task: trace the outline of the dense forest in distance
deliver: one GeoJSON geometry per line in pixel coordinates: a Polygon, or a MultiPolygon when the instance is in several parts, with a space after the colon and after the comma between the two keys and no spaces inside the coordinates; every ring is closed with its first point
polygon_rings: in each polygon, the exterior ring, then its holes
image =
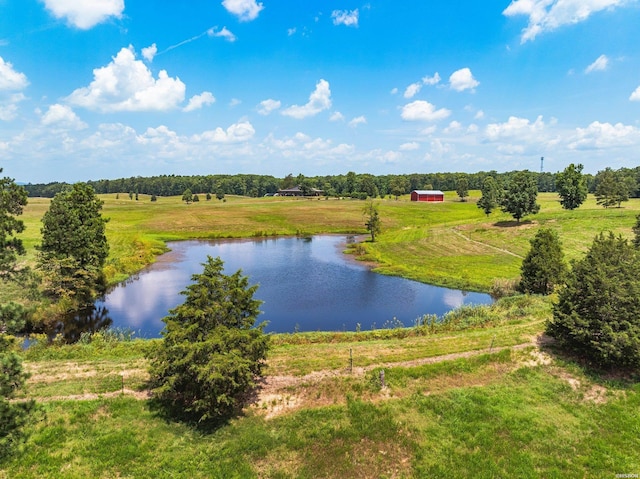
{"type": "MultiPolygon", "coordinates": [[[[351,171],[346,174],[310,177],[287,175],[284,179],[268,175],[245,174],[225,175],[219,174],[190,176],[168,175],[87,181],[98,194],[121,193],[135,193],[160,196],[182,195],[187,189],[194,193],[204,193],[258,197],[278,192],[278,190],[298,185],[320,189],[328,196],[363,196],[375,197],[396,194],[405,194],[417,189],[435,189],[445,191],[455,190],[458,181],[462,176],[468,180],[468,189],[480,189],[486,176],[493,176],[500,182],[506,182],[514,172],[499,173],[495,171],[471,173],[436,173],[392,175],[357,174],[351,171]]],[[[23,186],[31,197],[52,197],[69,185],[63,182],[53,182],[46,184],[28,184],[23,186]]],[[[630,185],[630,197],[640,197],[640,167],[616,169],[616,175],[630,185]]],[[[539,192],[555,192],[556,173],[542,172],[536,173],[539,192]]],[[[585,174],[589,192],[594,193],[597,175],[585,174]]]]}

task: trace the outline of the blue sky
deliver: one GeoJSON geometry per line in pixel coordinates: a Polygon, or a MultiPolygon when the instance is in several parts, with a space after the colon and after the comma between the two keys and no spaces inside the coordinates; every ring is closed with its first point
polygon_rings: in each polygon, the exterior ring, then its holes
{"type": "Polygon", "coordinates": [[[4,174],[22,182],[81,181],[93,179],[176,174],[256,173],[283,177],[289,173],[309,176],[348,173],[396,174],[418,172],[456,172],[538,170],[543,155],[545,171],[560,171],[570,163],[583,163],[587,172],[640,165],[640,0],[463,0],[453,1],[249,0],[0,0],[0,165],[4,174]]]}

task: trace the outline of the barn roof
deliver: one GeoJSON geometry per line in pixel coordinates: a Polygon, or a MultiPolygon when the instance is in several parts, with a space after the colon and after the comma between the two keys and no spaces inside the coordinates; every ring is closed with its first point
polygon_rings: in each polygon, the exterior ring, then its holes
{"type": "Polygon", "coordinates": [[[444,193],[442,191],[438,190],[414,190],[414,192],[420,195],[443,195],[444,193]]]}

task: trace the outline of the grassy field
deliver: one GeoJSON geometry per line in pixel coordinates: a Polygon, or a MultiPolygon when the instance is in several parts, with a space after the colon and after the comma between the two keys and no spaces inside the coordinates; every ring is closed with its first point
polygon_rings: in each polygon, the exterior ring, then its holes
{"type": "MultiPolygon", "coordinates": [[[[43,412],[21,452],[0,464],[0,478],[272,478],[575,477],[614,477],[618,474],[640,474],[640,383],[637,377],[594,372],[559,354],[540,335],[551,314],[551,299],[521,296],[506,298],[493,305],[455,310],[443,324],[401,329],[343,333],[300,333],[273,336],[265,380],[241,416],[212,429],[197,428],[163,417],[147,394],[147,354],[158,340],[115,341],[112,335],[98,333],[90,343],[46,346],[41,342],[22,354],[31,377],[26,395],[40,402],[43,412]]],[[[558,231],[568,259],[580,258],[598,232],[608,229],[628,237],[640,208],[638,200],[605,211],[591,199],[576,212],[562,211],[555,195],[540,194],[541,212],[518,226],[500,212],[488,218],[475,206],[477,192],[464,204],[449,192],[444,204],[414,204],[405,199],[378,201],[384,230],[376,243],[361,242],[353,251],[359,258],[375,262],[381,272],[467,289],[489,290],[496,278],[514,279],[536,229],[544,225],[558,231]]],[[[111,253],[106,270],[114,282],[140,269],[165,248],[165,241],[192,238],[250,237],[326,233],[365,233],[361,201],[270,198],[237,198],[186,205],[177,198],[160,198],[156,204],[142,195],[139,202],[104,196],[111,253]]],[[[34,260],[41,219],[49,200],[34,198],[24,213],[29,262],[34,260]]]]}
{"type": "Polygon", "coordinates": [[[478,321],[469,329],[457,329],[475,316],[467,310],[465,321],[450,324],[446,330],[411,334],[406,330],[374,331],[359,333],[303,333],[274,336],[265,381],[241,416],[211,429],[197,428],[165,418],[146,396],[146,352],[153,348],[154,341],[115,342],[108,336],[97,335],[91,343],[65,346],[36,347],[24,353],[30,376],[28,394],[41,404],[44,412],[20,454],[0,464],[0,478],[308,478],[539,477],[578,478],[640,473],[640,386],[633,378],[595,373],[554,352],[553,347],[537,337],[550,311],[550,301],[539,298],[510,297],[490,308],[481,307],[477,315],[494,319],[478,321]],[[385,379],[384,388],[379,379],[383,370],[385,379]]]}
{"type": "MultiPolygon", "coordinates": [[[[558,230],[567,258],[573,259],[583,254],[600,231],[610,230],[630,238],[635,217],[640,211],[640,200],[629,201],[620,208],[605,209],[597,205],[592,197],[576,211],[562,211],[556,194],[544,193],[539,195],[540,213],[526,218],[519,226],[506,214],[497,211],[487,218],[475,204],[480,192],[474,191],[466,203],[460,202],[454,192],[447,192],[444,204],[411,203],[408,198],[378,200],[383,231],[375,243],[363,243],[353,251],[362,259],[374,262],[381,273],[401,276],[433,284],[477,291],[489,291],[496,279],[513,279],[518,276],[521,260],[529,248],[529,241],[539,227],[548,227],[558,230]]],[[[163,251],[167,240],[253,237],[331,233],[364,234],[363,202],[358,200],[228,197],[225,202],[214,200],[185,205],[178,197],[160,198],[155,203],[142,194],[139,201],[129,200],[128,195],[121,194],[118,200],[115,195],[104,195],[103,216],[110,218],[106,229],[111,251],[106,268],[107,275],[112,282],[121,280],[141,269],[163,251]]],[[[22,218],[28,228],[22,236],[29,250],[28,261],[33,261],[35,254],[34,246],[40,242],[40,219],[48,207],[49,199],[31,198],[22,218]]]]}

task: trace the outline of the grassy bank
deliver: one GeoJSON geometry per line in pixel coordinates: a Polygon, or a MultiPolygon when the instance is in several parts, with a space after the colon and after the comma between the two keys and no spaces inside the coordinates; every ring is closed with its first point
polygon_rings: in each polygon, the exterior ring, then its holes
{"type": "MultiPolygon", "coordinates": [[[[375,243],[363,243],[352,251],[362,259],[376,263],[380,273],[397,275],[433,284],[478,291],[488,291],[496,279],[513,279],[518,276],[520,264],[529,247],[529,241],[541,225],[557,230],[568,258],[577,258],[585,252],[596,235],[604,229],[630,237],[635,218],[640,211],[640,201],[634,200],[624,203],[623,208],[601,208],[592,196],[577,211],[562,211],[556,194],[544,193],[539,195],[540,213],[527,218],[519,226],[506,214],[495,212],[488,218],[474,205],[480,195],[476,190],[466,202],[460,202],[454,192],[447,192],[445,202],[441,204],[412,203],[407,198],[378,200],[383,231],[375,243]]],[[[363,202],[358,200],[227,197],[225,202],[214,200],[185,205],[179,197],[161,198],[151,203],[149,197],[141,194],[139,201],[129,200],[128,195],[121,194],[118,200],[115,195],[103,195],[104,205],[103,214],[110,219],[106,229],[111,251],[106,268],[107,275],[112,282],[121,280],[153,261],[156,255],[165,250],[165,242],[169,240],[230,238],[320,234],[325,233],[366,234],[362,212],[363,202]]],[[[40,219],[48,207],[49,199],[31,198],[23,216],[27,229],[22,236],[28,248],[28,261],[33,261],[35,254],[34,246],[40,242],[40,219]]]]}
{"type": "Polygon", "coordinates": [[[640,473],[640,415],[640,386],[633,378],[595,373],[559,355],[536,339],[550,313],[550,303],[540,298],[518,297],[463,313],[439,329],[370,331],[359,333],[303,333],[273,336],[273,349],[268,359],[267,378],[242,416],[207,431],[162,417],[146,395],[146,353],[155,341],[120,342],[108,335],[97,335],[92,342],[69,346],[37,347],[24,353],[30,377],[28,394],[40,401],[46,415],[35,425],[22,453],[0,465],[0,478],[66,478],[97,477],[274,478],[489,477],[605,477],[640,473]],[[384,369],[384,388],[379,378],[384,369]]]}

